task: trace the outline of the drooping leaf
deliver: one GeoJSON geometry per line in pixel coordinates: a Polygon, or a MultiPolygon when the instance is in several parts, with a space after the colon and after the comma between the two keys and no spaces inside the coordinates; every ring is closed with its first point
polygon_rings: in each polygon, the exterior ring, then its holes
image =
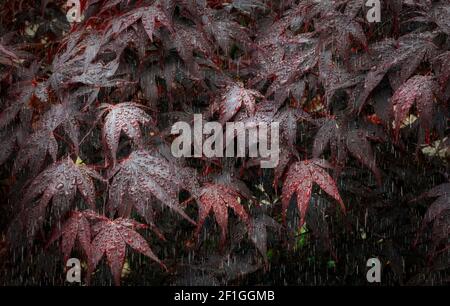
{"type": "Polygon", "coordinates": [[[142,138],[140,124],[143,125],[149,124],[154,125],[153,119],[143,110],[139,104],[130,102],[126,102],[115,105],[103,105],[99,108],[107,113],[103,129],[103,136],[108,147],[114,163],[116,162],[116,157],[120,136],[122,132],[132,139],[135,143],[140,144],[142,138]]]}
{"type": "Polygon", "coordinates": [[[104,219],[95,224],[94,227],[95,236],[92,241],[91,248],[92,255],[89,261],[89,271],[92,272],[98,264],[101,259],[105,254],[116,285],[120,285],[121,274],[125,260],[126,246],[128,245],[136,251],[150,258],[158,263],[166,270],[165,266],[152,251],[147,242],[136,230],[143,227],[143,225],[133,220],[119,218],[114,220],[110,220],[105,218],[104,219]]]}
{"type": "Polygon", "coordinates": [[[450,183],[445,183],[435,187],[421,195],[419,198],[433,198],[437,197],[436,201],[431,204],[427,211],[423,220],[423,224],[426,225],[434,220],[446,210],[450,209],[450,183]]]}
{"type": "MultiPolygon", "coordinates": [[[[376,164],[376,160],[369,140],[372,136],[369,130],[350,126],[345,122],[338,122],[336,119],[328,118],[323,120],[320,128],[314,139],[313,150],[313,157],[318,159],[329,146],[330,148],[332,159],[334,159],[339,167],[343,167],[349,153],[373,172],[378,183],[381,184],[381,174],[376,164]]],[[[383,135],[378,134],[378,139],[380,139],[383,135]]]]}
{"type": "Polygon", "coordinates": [[[220,111],[220,122],[223,124],[231,119],[241,108],[241,107],[245,107],[246,111],[251,115],[254,115],[255,113],[256,98],[262,98],[262,95],[258,91],[245,88],[242,83],[234,83],[227,86],[227,87],[219,98],[216,103],[219,105],[220,111]]]}
{"type": "Polygon", "coordinates": [[[45,130],[40,130],[31,135],[28,140],[21,149],[18,154],[15,160],[13,168],[13,172],[16,173],[22,169],[26,164],[31,169],[33,173],[40,171],[44,163],[47,154],[51,157],[54,162],[57,158],[58,145],[53,133],[53,132],[43,129],[45,130]]]}
{"type": "MultiPolygon", "coordinates": [[[[383,48],[387,51],[382,57],[380,53],[381,62],[378,58],[379,62],[372,64],[371,69],[366,76],[363,90],[357,100],[356,108],[361,111],[365,104],[367,99],[371,93],[381,82],[388,72],[395,68],[399,72],[395,72],[393,77],[391,77],[391,83],[395,89],[413,75],[416,70],[422,61],[426,59],[433,59],[436,52],[436,47],[432,40],[434,36],[428,32],[423,34],[411,34],[402,36],[397,43],[397,48],[383,48]]],[[[390,44],[389,40],[384,43],[390,44]]]]}
{"type": "Polygon", "coordinates": [[[31,116],[33,111],[33,106],[32,104],[38,101],[44,103],[48,101],[48,91],[46,82],[38,82],[34,79],[38,76],[39,65],[37,62],[33,62],[30,67],[21,69],[19,73],[18,72],[19,81],[15,83],[9,88],[7,96],[6,107],[0,114],[0,129],[10,125],[18,116],[24,125],[28,124],[31,120],[31,116]]]}
{"type": "Polygon", "coordinates": [[[249,216],[242,205],[237,201],[240,194],[236,191],[224,185],[218,184],[207,184],[201,191],[198,202],[199,208],[199,215],[197,223],[196,235],[198,236],[203,225],[208,215],[213,212],[221,231],[220,245],[223,247],[225,243],[226,237],[228,230],[228,208],[231,208],[240,219],[248,226],[251,224],[249,216]]]}
{"type": "Polygon", "coordinates": [[[45,219],[47,208],[50,202],[52,203],[51,207],[52,215],[59,219],[70,209],[78,191],[86,202],[91,208],[95,208],[95,191],[92,177],[103,182],[103,178],[96,172],[83,164],[75,164],[70,158],[54,163],[37,176],[26,188],[21,201],[23,209],[18,216],[22,228],[25,232],[25,236],[29,239],[33,238],[36,232],[42,225],[45,219]]]}
{"type": "Polygon", "coordinates": [[[345,207],[338,190],[336,184],[329,174],[327,173],[325,169],[330,167],[327,162],[323,160],[314,159],[312,160],[307,160],[295,163],[291,165],[287,173],[286,179],[283,186],[282,195],[282,209],[283,219],[286,220],[286,214],[292,195],[297,194],[297,205],[299,212],[300,220],[299,227],[303,226],[311,195],[313,183],[318,184],[325,192],[338,201],[343,211],[345,212],[345,207]]]}
{"type": "Polygon", "coordinates": [[[432,76],[414,76],[399,88],[394,94],[392,98],[392,108],[394,116],[394,130],[395,138],[398,140],[401,124],[408,114],[408,113],[415,102],[419,115],[421,128],[422,127],[428,134],[430,131],[434,106],[434,99],[438,84],[432,76]]]}
{"type": "MultiPolygon", "coordinates": [[[[135,207],[138,212],[142,214],[145,210],[146,203],[150,203],[152,195],[160,200],[162,204],[167,206],[176,212],[181,216],[193,224],[196,224],[182,209],[179,204],[178,197],[178,193],[181,188],[185,187],[183,179],[177,169],[166,160],[160,157],[153,156],[147,151],[143,150],[139,150],[131,153],[129,157],[117,165],[109,193],[109,200],[110,210],[114,212],[118,210],[123,213],[131,211],[131,207],[135,207]]],[[[152,219],[146,214],[147,222],[152,219]]]]}
{"type": "Polygon", "coordinates": [[[75,242],[78,241],[86,256],[90,259],[91,253],[91,230],[90,225],[87,218],[85,217],[83,212],[73,211],[70,216],[60,227],[55,229],[52,235],[49,240],[48,245],[53,243],[60,238],[62,239],[61,247],[65,262],[70,256],[71,252],[75,246],[75,242]]]}
{"type": "Polygon", "coordinates": [[[66,104],[58,104],[53,106],[50,110],[46,112],[37,124],[36,131],[30,135],[27,141],[23,145],[19,152],[18,156],[15,160],[13,172],[16,173],[22,169],[26,164],[33,172],[40,171],[47,155],[50,155],[54,162],[57,158],[58,146],[54,133],[55,129],[61,126],[65,132],[71,139],[74,147],[74,153],[78,154],[79,125],[75,117],[75,113],[72,107],[66,104]]]}
{"type": "Polygon", "coordinates": [[[147,34],[150,41],[153,41],[153,36],[155,29],[158,26],[163,25],[172,30],[171,22],[162,8],[160,1],[156,0],[153,4],[147,6],[139,7],[121,16],[120,18],[114,19],[110,22],[110,28],[106,35],[109,37],[114,37],[121,33],[134,24],[138,21],[141,20],[143,26],[147,34]]]}

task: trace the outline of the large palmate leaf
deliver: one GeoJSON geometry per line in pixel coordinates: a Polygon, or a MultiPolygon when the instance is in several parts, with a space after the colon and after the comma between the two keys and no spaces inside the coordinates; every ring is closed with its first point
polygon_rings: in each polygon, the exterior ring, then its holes
{"type": "Polygon", "coordinates": [[[102,257],[106,255],[107,260],[113,276],[116,285],[120,285],[121,274],[125,260],[126,246],[128,245],[136,251],[150,258],[158,263],[164,268],[166,268],[164,264],[157,257],[150,248],[147,241],[135,230],[146,227],[133,220],[120,218],[113,220],[103,218],[94,225],[92,231],[95,236],[92,241],[91,248],[92,253],[89,262],[89,271],[92,272],[98,264],[102,257]]]}
{"type": "Polygon", "coordinates": [[[58,146],[54,133],[55,129],[61,126],[64,131],[70,138],[74,147],[74,153],[78,154],[79,125],[75,117],[76,112],[74,110],[71,106],[65,103],[55,105],[45,113],[37,125],[36,131],[30,135],[28,139],[23,145],[19,152],[14,164],[14,171],[15,173],[23,168],[27,163],[32,172],[40,171],[47,155],[50,155],[54,162],[57,158],[58,146]]]}
{"type": "Polygon", "coordinates": [[[33,62],[28,68],[23,68],[19,71],[18,76],[19,80],[10,87],[7,94],[6,106],[0,114],[0,128],[4,128],[5,126],[10,125],[18,116],[22,122],[25,126],[31,119],[31,115],[33,111],[33,102],[35,105],[37,101],[44,103],[48,101],[48,91],[46,82],[39,82],[34,79],[38,76],[39,65],[37,62],[33,62]]]}
{"type": "Polygon", "coordinates": [[[220,120],[222,124],[230,120],[241,108],[241,107],[245,107],[246,111],[251,115],[254,115],[255,112],[256,98],[261,98],[263,97],[258,91],[245,88],[242,83],[233,83],[226,87],[223,93],[215,103],[219,105],[220,111],[220,120]]]}
{"type": "Polygon", "coordinates": [[[227,54],[230,50],[232,46],[233,42],[239,42],[241,46],[245,49],[251,45],[251,41],[247,32],[244,27],[239,24],[240,23],[234,21],[229,17],[230,15],[226,13],[214,15],[214,11],[210,9],[204,11],[203,20],[205,29],[208,34],[213,37],[216,42],[221,49],[227,54]]]}
{"type": "Polygon", "coordinates": [[[391,101],[394,118],[394,131],[396,139],[398,139],[400,130],[401,124],[408,114],[415,102],[418,112],[421,126],[428,134],[430,131],[433,113],[435,96],[438,89],[438,84],[432,76],[414,76],[399,88],[394,94],[391,101]]]}
{"type": "Polygon", "coordinates": [[[139,104],[130,102],[126,102],[115,105],[105,105],[100,106],[100,110],[107,112],[103,129],[103,137],[109,149],[114,163],[116,162],[116,155],[120,138],[122,132],[132,139],[135,143],[140,144],[142,137],[140,128],[140,124],[144,125],[149,124],[155,125],[153,119],[143,110],[139,104]]]}
{"type": "Polygon", "coordinates": [[[40,203],[46,205],[52,200],[54,206],[62,213],[68,209],[78,190],[87,203],[93,208],[95,208],[95,191],[92,177],[102,181],[103,179],[98,173],[83,164],[74,163],[70,158],[56,162],[50,166],[36,177],[26,189],[23,199],[24,204],[30,203],[36,197],[41,196],[40,203]]]}
{"type": "Polygon", "coordinates": [[[289,15],[268,27],[264,27],[258,37],[257,42],[259,47],[254,57],[255,64],[259,67],[257,75],[251,80],[250,84],[258,84],[263,87],[267,80],[273,81],[267,89],[266,97],[270,97],[274,93],[275,102],[282,103],[285,99],[291,95],[297,100],[301,100],[304,94],[306,83],[304,79],[305,75],[317,64],[318,56],[317,48],[315,46],[319,41],[309,33],[302,34],[295,36],[288,35],[286,30],[292,17],[289,15]]]}
{"type": "MultiPolygon", "coordinates": [[[[436,47],[432,40],[434,35],[430,33],[423,34],[411,34],[403,36],[399,40],[396,48],[385,48],[386,53],[380,57],[382,60],[372,64],[372,68],[367,74],[365,79],[364,88],[356,102],[356,107],[361,111],[365,104],[367,99],[372,92],[380,83],[387,74],[394,69],[397,69],[389,79],[395,90],[405,81],[412,76],[423,60],[435,58],[436,52],[436,47]]],[[[390,41],[385,42],[389,44],[390,41]]]]}
{"type": "Polygon", "coordinates": [[[47,154],[51,157],[54,162],[57,159],[58,145],[53,133],[53,132],[46,130],[39,130],[30,136],[27,142],[23,146],[19,152],[14,162],[13,170],[14,174],[21,170],[24,166],[28,164],[29,168],[32,169],[32,173],[39,172],[43,165],[47,154]]]}
{"type": "Polygon", "coordinates": [[[354,127],[345,122],[339,122],[333,118],[327,118],[323,120],[320,120],[322,125],[316,135],[313,146],[313,157],[318,159],[329,146],[332,157],[340,168],[344,166],[349,153],[373,172],[379,184],[381,184],[381,174],[376,164],[376,160],[369,139],[375,139],[379,140],[383,138],[383,134],[377,130],[370,131],[362,127],[354,127]]]}
{"type": "Polygon", "coordinates": [[[242,205],[238,201],[238,197],[241,195],[235,190],[220,184],[208,184],[202,188],[199,198],[197,202],[199,206],[199,215],[197,224],[196,235],[198,236],[203,225],[208,215],[213,212],[221,231],[220,244],[223,248],[228,230],[228,208],[231,208],[240,219],[248,226],[251,224],[249,216],[242,205]]]}
{"type": "Polygon", "coordinates": [[[172,29],[172,26],[169,18],[164,11],[160,2],[161,1],[155,1],[152,5],[140,7],[130,11],[119,18],[114,19],[110,22],[110,26],[109,30],[106,35],[108,37],[114,37],[121,33],[133,25],[140,20],[147,34],[150,41],[153,41],[153,36],[156,28],[162,25],[166,26],[167,28],[172,29]]]}
{"type": "Polygon", "coordinates": [[[50,201],[52,204],[51,208],[54,216],[58,219],[62,217],[70,208],[78,191],[91,208],[95,208],[95,193],[94,184],[92,178],[102,181],[104,180],[97,172],[82,164],[75,163],[69,158],[56,162],[50,166],[35,178],[29,185],[24,192],[22,202],[24,209],[19,215],[19,226],[24,227],[20,230],[25,230],[28,238],[34,237],[35,233],[42,225],[45,220],[46,211],[50,201]]]}
{"type": "Polygon", "coordinates": [[[87,257],[90,258],[91,254],[91,229],[90,224],[84,213],[85,212],[73,211],[70,216],[61,226],[56,228],[52,234],[51,238],[49,240],[48,245],[51,244],[60,238],[62,239],[61,248],[64,257],[65,262],[69,258],[72,250],[75,246],[75,242],[78,241],[82,249],[87,257]]]}
{"type": "Polygon", "coordinates": [[[365,34],[361,25],[350,17],[339,13],[335,13],[325,17],[329,20],[320,24],[318,31],[323,33],[329,36],[331,41],[335,46],[336,53],[342,58],[345,59],[347,58],[353,41],[357,42],[364,47],[367,47],[367,40],[365,34]]]}
{"type": "Polygon", "coordinates": [[[191,223],[196,224],[182,209],[179,204],[178,197],[178,193],[181,187],[186,186],[181,172],[177,168],[161,157],[151,155],[148,151],[142,150],[132,152],[129,157],[117,165],[109,193],[109,204],[112,211],[119,211],[120,215],[127,215],[133,207],[152,224],[151,212],[147,208],[148,203],[152,203],[152,195],[160,200],[162,204],[169,207],[191,223]]]}
{"type": "Polygon", "coordinates": [[[346,91],[351,98],[353,94],[352,88],[361,83],[364,79],[364,75],[359,73],[358,71],[349,71],[342,65],[332,60],[332,56],[331,52],[326,51],[321,53],[319,61],[319,79],[323,86],[325,90],[325,101],[328,106],[332,101],[332,99],[337,92],[341,90],[346,91]]]}
{"type": "Polygon", "coordinates": [[[306,212],[307,212],[312,191],[313,183],[318,184],[322,190],[338,201],[343,211],[345,211],[345,207],[338,190],[336,184],[329,174],[326,172],[325,168],[331,168],[325,160],[312,159],[314,160],[307,160],[295,163],[291,165],[287,173],[286,179],[283,186],[282,195],[282,209],[283,219],[286,220],[286,214],[292,195],[297,194],[297,205],[300,217],[299,227],[302,227],[305,221],[306,212]]]}

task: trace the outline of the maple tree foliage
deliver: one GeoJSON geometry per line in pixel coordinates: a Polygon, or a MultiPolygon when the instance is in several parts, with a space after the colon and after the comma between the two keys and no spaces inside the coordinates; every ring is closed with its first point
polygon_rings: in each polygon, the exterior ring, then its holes
{"type": "Polygon", "coordinates": [[[241,108],[241,107],[245,107],[246,111],[251,115],[255,114],[256,97],[262,97],[261,94],[254,90],[250,90],[243,88],[243,84],[234,84],[229,86],[225,89],[225,93],[220,98],[219,106],[220,110],[220,120],[222,124],[230,120],[241,108]]]}
{"type": "Polygon", "coordinates": [[[444,213],[450,209],[450,196],[449,198],[450,190],[448,182],[440,185],[436,186],[430,190],[422,194],[419,198],[437,198],[428,208],[424,217],[422,224],[422,230],[430,223],[434,221],[434,233],[437,233],[433,237],[433,244],[436,246],[443,241],[445,246],[446,242],[448,233],[448,227],[446,224],[446,220],[443,221],[442,218],[448,217],[444,213]]]}
{"type": "Polygon", "coordinates": [[[227,186],[219,184],[206,185],[200,192],[199,201],[199,215],[196,232],[198,235],[206,218],[211,211],[213,212],[221,230],[220,244],[223,245],[225,242],[226,236],[228,229],[228,208],[231,208],[239,217],[245,223],[249,226],[250,222],[249,216],[243,206],[238,201],[239,193],[227,186]]]}
{"type": "Polygon", "coordinates": [[[39,196],[41,196],[36,206],[45,211],[45,207],[52,201],[53,211],[57,213],[61,216],[70,208],[71,203],[74,199],[77,191],[80,193],[91,208],[95,208],[95,191],[92,179],[104,180],[99,174],[84,165],[76,165],[69,157],[67,160],[63,160],[52,165],[36,177],[26,189],[22,202],[25,205],[33,205],[33,200],[39,196]]]}
{"type": "Polygon", "coordinates": [[[1,284],[48,278],[50,271],[30,272],[26,265],[38,266],[27,254],[48,258],[59,241],[64,260],[81,251],[86,282],[109,283],[102,271],[108,268],[116,285],[128,280],[126,270],[151,269],[166,276],[154,280],[171,283],[186,281],[185,270],[194,272],[190,283],[236,284],[252,273],[267,272],[274,283],[310,283],[318,265],[329,263],[330,255],[344,277],[314,277],[314,282],[329,284],[365,279],[352,264],[368,260],[360,256],[379,254],[392,264],[386,283],[442,283],[449,266],[440,262],[448,259],[449,216],[448,193],[450,66],[450,5],[447,0],[407,0],[381,1],[381,22],[367,21],[368,8],[362,0],[317,1],[313,0],[266,1],[262,0],[81,0],[78,19],[67,18],[67,0],[0,2],[0,189],[4,200],[0,205],[0,246],[7,245],[5,253],[0,249],[1,284]],[[179,121],[193,122],[193,114],[202,114],[205,121],[278,123],[280,127],[279,164],[273,169],[258,169],[260,157],[174,158],[170,151],[172,123],[179,121]],[[174,273],[149,268],[146,257],[164,267],[162,257],[174,273]],[[127,256],[127,246],[141,254],[137,263],[135,254],[127,256]],[[154,242],[144,229],[151,229],[160,240],[154,242]],[[284,275],[272,271],[296,271],[296,276],[284,275]],[[437,198],[429,207],[424,207],[428,198],[437,198]],[[199,241],[193,249],[190,241],[195,237],[199,241]]]}
{"type": "Polygon", "coordinates": [[[286,211],[293,193],[297,195],[297,205],[300,216],[300,220],[299,227],[303,226],[307,210],[309,206],[309,202],[312,191],[313,183],[318,184],[325,192],[338,201],[344,211],[345,211],[345,206],[339,194],[338,189],[334,181],[324,168],[331,168],[324,160],[306,160],[291,165],[287,173],[283,188],[282,198],[283,212],[283,219],[286,219],[286,211]]]}
{"type": "Polygon", "coordinates": [[[111,153],[114,163],[116,160],[116,154],[120,137],[122,131],[136,142],[140,143],[142,137],[139,124],[143,124],[151,123],[152,121],[151,117],[139,107],[139,104],[127,103],[122,103],[113,106],[107,105],[103,105],[98,107],[108,113],[106,114],[103,132],[105,141],[111,151],[111,153]]]}
{"type": "Polygon", "coordinates": [[[196,224],[190,217],[185,214],[179,204],[178,197],[178,192],[183,186],[183,180],[175,167],[161,157],[155,157],[151,155],[147,151],[139,150],[134,152],[125,160],[120,163],[112,181],[109,196],[111,209],[116,210],[120,209],[119,215],[123,215],[131,208],[127,208],[130,204],[141,214],[145,217],[147,221],[153,223],[150,208],[145,207],[146,201],[150,201],[152,195],[161,201],[161,203],[169,207],[193,224],[196,224]]]}
{"type": "Polygon", "coordinates": [[[48,244],[52,244],[53,243],[60,238],[62,239],[61,248],[65,259],[67,260],[69,257],[73,248],[74,248],[76,240],[78,240],[80,245],[87,256],[90,257],[91,255],[91,230],[89,222],[84,213],[75,211],[70,214],[71,215],[60,228],[55,229],[50,238],[48,244]]]}
{"type": "Polygon", "coordinates": [[[136,230],[143,225],[133,220],[120,218],[114,220],[102,219],[95,224],[92,230],[95,236],[92,241],[91,245],[91,256],[89,260],[89,270],[93,270],[97,265],[101,258],[106,255],[115,283],[120,285],[120,280],[122,269],[124,264],[126,247],[128,245],[135,250],[152,259],[162,265],[162,267],[166,268],[164,264],[159,260],[150,248],[146,241],[136,230]]]}
{"type": "Polygon", "coordinates": [[[398,137],[401,123],[405,118],[415,101],[416,103],[420,119],[421,128],[429,132],[434,108],[434,96],[437,91],[437,83],[432,77],[418,76],[414,76],[399,88],[397,90],[392,97],[392,101],[394,117],[395,131],[396,137],[398,137]]]}
{"type": "Polygon", "coordinates": [[[313,146],[313,156],[317,158],[323,153],[328,146],[329,146],[332,152],[332,159],[336,161],[338,168],[342,167],[347,159],[347,151],[373,172],[379,184],[381,184],[381,175],[379,170],[376,165],[376,161],[369,139],[383,139],[383,133],[376,129],[367,129],[363,127],[353,127],[347,122],[330,118],[326,118],[319,123],[322,124],[316,135],[313,146]]]}

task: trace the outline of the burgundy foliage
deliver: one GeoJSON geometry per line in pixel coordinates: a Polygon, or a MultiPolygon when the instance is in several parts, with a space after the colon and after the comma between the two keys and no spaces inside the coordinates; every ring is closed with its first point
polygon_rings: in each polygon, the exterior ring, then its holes
{"type": "Polygon", "coordinates": [[[81,22],[68,23],[66,1],[10,1],[0,3],[0,162],[1,166],[0,241],[0,284],[65,284],[64,264],[58,256],[58,245],[65,259],[75,256],[83,261],[83,282],[97,284],[128,282],[150,284],[365,284],[365,261],[375,255],[381,257],[387,269],[386,284],[444,283],[449,281],[450,193],[448,165],[450,148],[448,124],[450,89],[450,3],[446,0],[406,0],[382,1],[381,23],[369,23],[366,18],[367,8],[361,0],[318,1],[312,0],[267,1],[263,0],[86,0],[81,2],[81,22]],[[260,169],[257,158],[174,158],[170,151],[172,123],[180,120],[192,123],[193,114],[202,113],[204,120],[224,123],[232,121],[280,122],[280,161],[276,169],[260,169]],[[56,268],[46,263],[51,257],[56,268]],[[335,271],[327,270],[332,261],[335,271]]]}

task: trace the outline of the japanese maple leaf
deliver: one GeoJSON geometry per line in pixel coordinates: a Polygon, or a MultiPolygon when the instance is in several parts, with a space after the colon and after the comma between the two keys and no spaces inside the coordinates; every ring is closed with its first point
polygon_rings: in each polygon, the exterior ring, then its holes
{"type": "Polygon", "coordinates": [[[56,218],[60,218],[66,213],[74,199],[78,190],[88,204],[93,208],[95,204],[95,192],[92,177],[102,181],[104,180],[94,171],[82,164],[75,164],[69,159],[57,162],[53,164],[36,177],[26,189],[22,200],[23,210],[19,215],[18,220],[18,225],[25,234],[28,239],[33,238],[37,230],[43,225],[48,204],[52,201],[52,210],[56,218]],[[36,204],[34,200],[39,199],[36,204]]]}
{"type": "Polygon", "coordinates": [[[53,133],[53,132],[46,130],[39,130],[31,135],[28,139],[28,141],[23,145],[14,161],[13,169],[13,173],[16,173],[22,169],[26,164],[33,173],[40,171],[44,163],[47,154],[50,155],[53,161],[56,161],[57,157],[58,145],[53,133]]]}
{"type": "Polygon", "coordinates": [[[259,67],[258,74],[250,82],[250,84],[258,84],[263,87],[267,79],[274,80],[267,89],[266,96],[268,98],[275,93],[275,102],[283,102],[291,93],[298,101],[302,98],[305,88],[305,82],[302,78],[317,64],[318,54],[316,46],[318,42],[317,38],[312,37],[310,33],[302,34],[294,37],[288,36],[285,32],[286,22],[284,18],[269,28],[265,28],[265,30],[257,41],[259,47],[254,57],[255,64],[259,67]]]}
{"type": "Polygon", "coordinates": [[[436,51],[436,47],[433,42],[433,34],[428,32],[421,34],[410,34],[402,36],[399,40],[397,49],[384,48],[384,52],[380,57],[382,60],[374,64],[371,70],[367,73],[363,89],[356,102],[358,110],[361,111],[371,93],[380,83],[387,74],[390,73],[390,83],[395,90],[414,74],[415,71],[424,60],[434,58],[436,51]],[[397,69],[394,73],[393,69],[397,69]]]}
{"type": "Polygon", "coordinates": [[[39,64],[35,62],[30,65],[30,68],[22,68],[18,74],[19,81],[13,84],[7,92],[6,107],[0,114],[0,129],[10,124],[18,117],[20,118],[23,124],[31,121],[33,110],[31,103],[34,100],[43,102],[47,102],[48,98],[47,83],[34,81],[37,75],[39,68],[39,64]]]}
{"type": "Polygon", "coordinates": [[[140,128],[140,124],[145,125],[149,123],[154,125],[154,120],[143,110],[141,105],[131,102],[126,102],[115,105],[105,104],[100,106],[102,113],[107,112],[103,129],[103,137],[110,151],[114,164],[116,163],[116,154],[120,138],[121,132],[123,132],[136,143],[140,144],[142,136],[140,128]]]}
{"type": "Polygon", "coordinates": [[[93,226],[94,237],[91,244],[91,257],[89,261],[89,271],[92,272],[105,254],[116,285],[120,285],[121,275],[125,259],[126,247],[128,245],[136,251],[150,258],[160,264],[163,268],[167,270],[165,266],[152,251],[147,242],[136,230],[146,226],[133,220],[120,218],[113,220],[104,218],[93,226]]]}
{"type": "Polygon", "coordinates": [[[55,91],[61,91],[61,87],[78,85],[83,84],[93,89],[103,87],[123,86],[126,81],[117,77],[121,55],[125,49],[136,37],[135,33],[131,31],[124,31],[119,34],[113,39],[109,39],[100,31],[90,31],[89,35],[85,35],[84,31],[74,31],[67,36],[64,51],[56,54],[53,59],[52,68],[53,73],[50,77],[49,81],[55,91]],[[112,57],[111,50],[115,51],[112,57]]]}
{"type": "Polygon", "coordinates": [[[39,201],[40,205],[47,206],[52,199],[53,207],[61,216],[68,210],[72,201],[73,201],[78,190],[90,207],[95,208],[95,191],[92,179],[93,177],[103,182],[103,178],[96,172],[83,164],[75,164],[69,157],[67,159],[54,163],[36,177],[26,189],[23,199],[23,204],[28,204],[37,197],[41,196],[39,201]]]}
{"type": "Polygon", "coordinates": [[[362,26],[351,18],[343,14],[335,12],[331,16],[327,16],[325,22],[318,24],[318,31],[327,35],[328,35],[335,46],[336,51],[339,56],[344,59],[348,58],[348,55],[352,44],[352,40],[356,41],[362,45],[362,46],[367,47],[367,40],[362,26]]]}
{"type": "Polygon", "coordinates": [[[430,206],[427,211],[424,217],[423,222],[423,227],[425,226],[443,214],[443,212],[450,209],[450,183],[445,183],[435,187],[421,195],[418,199],[425,198],[437,198],[430,206]]]}
{"type": "Polygon", "coordinates": [[[240,42],[241,46],[245,49],[251,45],[251,41],[244,27],[229,18],[229,14],[219,14],[216,16],[213,14],[214,10],[209,9],[205,11],[203,17],[204,23],[204,27],[207,33],[212,36],[223,51],[228,54],[233,41],[240,42]]]}
{"type": "Polygon", "coordinates": [[[308,208],[312,190],[313,183],[318,184],[325,192],[338,201],[343,211],[345,212],[345,206],[339,194],[336,184],[330,175],[326,172],[325,168],[329,168],[331,167],[325,160],[314,159],[297,162],[291,165],[287,173],[286,179],[283,186],[281,200],[282,198],[282,216],[285,223],[286,218],[286,214],[292,195],[297,194],[297,205],[300,217],[299,227],[303,226],[308,208]]]}
{"type": "Polygon", "coordinates": [[[364,79],[364,75],[360,74],[356,72],[349,72],[343,67],[332,60],[332,55],[330,51],[325,51],[321,53],[319,63],[319,78],[325,90],[325,95],[324,97],[327,105],[329,105],[335,93],[339,90],[345,90],[351,97],[353,93],[350,88],[361,83],[364,79]]]}
{"type": "MultiPolygon", "coordinates": [[[[279,151],[280,155],[279,162],[275,169],[274,187],[276,186],[280,177],[283,175],[286,167],[293,157],[297,155],[295,145],[297,137],[298,124],[301,120],[312,121],[311,116],[300,108],[294,108],[287,106],[279,108],[280,105],[267,100],[266,101],[259,103],[255,115],[246,118],[236,117],[235,121],[241,120],[245,123],[263,122],[267,124],[270,124],[274,122],[279,123],[280,131],[280,146],[279,151]]],[[[261,159],[254,159],[254,161],[247,164],[247,166],[253,166],[259,163],[261,159]]]]}
{"type": "Polygon", "coordinates": [[[248,215],[243,206],[238,202],[238,198],[240,195],[237,191],[221,184],[206,184],[202,189],[198,198],[199,214],[196,231],[194,232],[198,238],[201,229],[207,217],[212,210],[214,214],[217,222],[221,230],[220,244],[222,248],[224,246],[228,229],[228,208],[231,208],[242,221],[249,227],[251,223],[248,215]]]}
{"type": "Polygon", "coordinates": [[[142,150],[138,150],[131,153],[129,157],[117,165],[111,186],[109,190],[109,203],[111,211],[128,212],[133,207],[141,214],[152,224],[152,220],[149,214],[145,213],[147,203],[151,202],[152,195],[194,225],[197,224],[183,211],[178,202],[178,192],[184,185],[185,180],[180,174],[181,170],[172,165],[166,160],[160,157],[152,156],[149,151],[142,150]]]}
{"type": "Polygon", "coordinates": [[[121,33],[128,28],[140,20],[150,40],[153,41],[153,36],[155,29],[161,25],[163,25],[172,30],[172,26],[171,22],[169,18],[166,14],[161,5],[160,1],[155,1],[152,5],[140,7],[133,10],[123,15],[119,18],[115,18],[111,20],[110,24],[110,28],[106,35],[107,37],[111,36],[115,36],[121,33]]]}
{"type": "Polygon", "coordinates": [[[231,237],[232,243],[236,245],[240,244],[246,234],[249,234],[249,238],[263,258],[266,264],[268,263],[267,252],[267,244],[268,232],[267,228],[269,227],[273,229],[278,232],[281,230],[282,226],[272,218],[267,215],[266,213],[261,210],[252,218],[251,228],[251,232],[248,231],[248,227],[238,224],[234,228],[231,233],[231,237]]]}
{"type": "Polygon", "coordinates": [[[412,201],[416,201],[425,198],[437,198],[428,208],[423,219],[421,227],[418,233],[414,244],[418,243],[420,237],[419,235],[426,227],[429,223],[433,222],[433,233],[432,238],[435,249],[441,241],[445,241],[446,245],[448,242],[448,236],[449,222],[448,213],[450,210],[450,183],[445,183],[440,185],[439,185],[424,193],[417,198],[412,201]]]}
{"type": "Polygon", "coordinates": [[[238,82],[228,85],[227,87],[217,101],[213,103],[220,105],[220,120],[222,124],[228,121],[244,106],[246,110],[250,115],[254,115],[255,112],[256,98],[264,98],[258,91],[250,89],[246,89],[242,83],[238,82]]]}
{"type": "Polygon", "coordinates": [[[414,103],[415,103],[417,108],[421,127],[427,133],[429,133],[433,115],[435,94],[438,89],[438,85],[433,76],[424,76],[418,75],[411,78],[396,91],[391,100],[394,117],[394,134],[397,141],[398,139],[402,121],[405,119],[414,103]]]}
{"type": "Polygon", "coordinates": [[[376,160],[369,139],[381,139],[383,135],[376,129],[371,133],[370,131],[363,128],[351,127],[345,122],[338,122],[337,120],[330,118],[322,120],[322,125],[315,137],[313,147],[313,158],[319,158],[329,145],[332,156],[341,168],[344,165],[348,154],[349,153],[373,172],[378,183],[381,184],[381,174],[376,164],[376,160]]]}
{"type": "Polygon", "coordinates": [[[51,109],[46,112],[42,118],[39,123],[39,129],[53,131],[57,128],[61,126],[64,131],[71,140],[74,146],[75,152],[78,155],[79,125],[76,117],[78,113],[74,106],[70,104],[66,101],[62,102],[64,103],[53,105],[51,109]]]}
{"type": "Polygon", "coordinates": [[[178,52],[180,56],[187,65],[193,65],[194,55],[194,51],[202,54],[205,56],[212,54],[212,48],[211,43],[204,34],[193,27],[188,26],[179,22],[174,24],[174,33],[172,34],[173,38],[169,41],[178,52]]]}
{"type": "Polygon", "coordinates": [[[72,211],[68,219],[61,225],[57,227],[53,232],[51,237],[49,240],[47,246],[53,243],[60,238],[62,238],[61,249],[64,256],[64,260],[67,261],[75,245],[77,239],[86,256],[90,259],[91,253],[91,229],[90,224],[88,220],[85,216],[84,212],[72,211]]]}
{"type": "Polygon", "coordinates": [[[56,161],[58,148],[58,145],[54,135],[54,130],[61,126],[65,132],[70,138],[74,146],[74,153],[78,154],[78,148],[79,128],[78,123],[75,117],[76,112],[74,111],[73,107],[64,103],[55,105],[43,115],[41,119],[37,124],[36,132],[31,134],[20,150],[14,164],[13,171],[15,173],[23,168],[27,163],[32,172],[40,170],[48,153],[54,161],[56,161]]]}

